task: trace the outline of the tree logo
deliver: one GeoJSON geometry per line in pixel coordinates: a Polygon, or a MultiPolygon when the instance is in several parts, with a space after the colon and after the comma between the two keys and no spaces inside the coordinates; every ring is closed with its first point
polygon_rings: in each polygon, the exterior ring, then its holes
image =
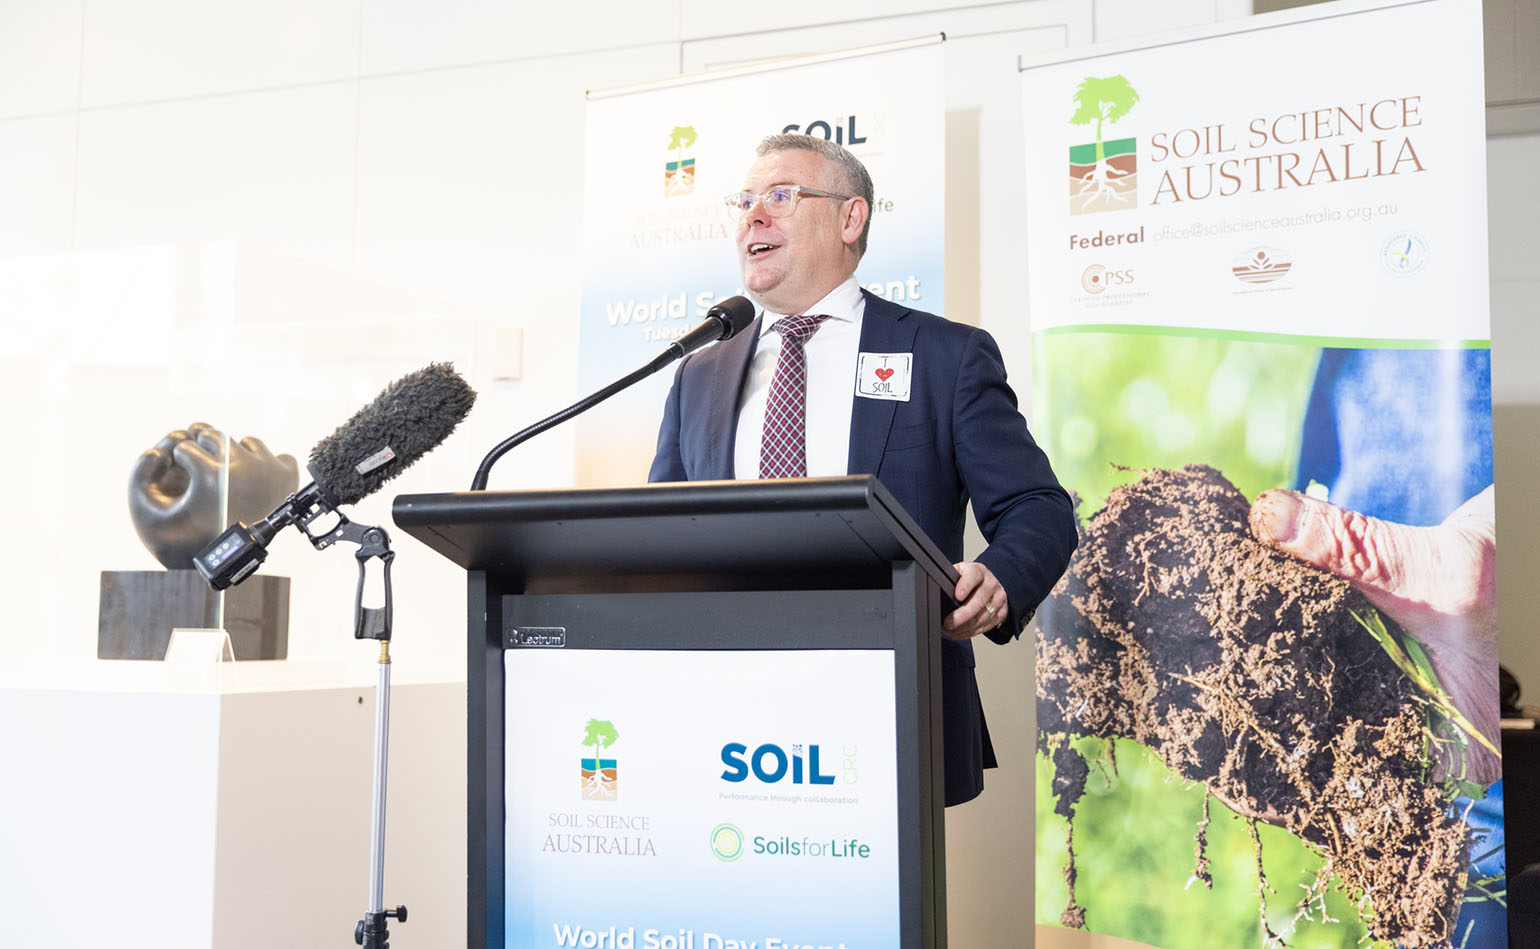
{"type": "Polygon", "coordinates": [[[618,741],[618,733],[612,722],[606,720],[588,719],[583,740],[584,747],[593,749],[593,757],[581,758],[581,795],[584,800],[615,801],[618,797],[618,771],[616,758],[602,758],[603,751],[618,741]]]}
{"type": "Polygon", "coordinates": [[[1073,93],[1076,109],[1070,120],[1074,125],[1096,124],[1096,141],[1069,147],[1070,178],[1070,214],[1076,215],[1128,209],[1137,205],[1137,139],[1133,137],[1104,141],[1103,124],[1116,122],[1128,113],[1139,100],[1139,94],[1122,74],[1103,78],[1085,77],[1073,93]]]}
{"type": "Polygon", "coordinates": [[[710,837],[710,847],[713,854],[719,859],[725,862],[732,862],[742,856],[744,850],[743,843],[743,836],[741,830],[731,823],[723,823],[716,826],[712,831],[710,837]]]}
{"type": "Polygon", "coordinates": [[[698,136],[693,126],[675,126],[671,132],[667,148],[672,157],[665,165],[664,197],[670,197],[690,194],[694,192],[696,162],[693,155],[687,156],[689,149],[697,141],[698,136]]]}

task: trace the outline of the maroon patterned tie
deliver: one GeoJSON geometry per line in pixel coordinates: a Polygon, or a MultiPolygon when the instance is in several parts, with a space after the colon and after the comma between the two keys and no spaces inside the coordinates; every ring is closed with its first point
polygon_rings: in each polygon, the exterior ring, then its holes
{"type": "Polygon", "coordinates": [[[761,448],[760,478],[806,477],[805,425],[806,363],[804,344],[828,316],[799,315],[782,318],[771,327],[783,337],[781,352],[768,394],[761,448]]]}

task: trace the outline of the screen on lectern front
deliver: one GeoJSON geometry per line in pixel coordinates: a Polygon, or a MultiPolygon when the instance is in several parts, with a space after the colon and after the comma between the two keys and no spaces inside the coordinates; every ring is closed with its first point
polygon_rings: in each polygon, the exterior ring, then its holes
{"type": "Polygon", "coordinates": [[[893,653],[883,650],[669,651],[515,648],[506,650],[506,946],[638,949],[790,949],[794,946],[891,946],[900,943],[893,653]]]}

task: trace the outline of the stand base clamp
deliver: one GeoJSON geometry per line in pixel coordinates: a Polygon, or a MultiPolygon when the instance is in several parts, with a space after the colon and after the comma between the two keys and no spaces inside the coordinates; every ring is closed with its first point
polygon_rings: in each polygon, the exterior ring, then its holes
{"type": "Polygon", "coordinates": [[[402,905],[392,910],[386,910],[376,913],[370,913],[356,924],[354,935],[355,943],[361,946],[366,946],[370,949],[389,949],[388,942],[387,918],[394,918],[402,923],[407,921],[408,910],[402,905]]]}

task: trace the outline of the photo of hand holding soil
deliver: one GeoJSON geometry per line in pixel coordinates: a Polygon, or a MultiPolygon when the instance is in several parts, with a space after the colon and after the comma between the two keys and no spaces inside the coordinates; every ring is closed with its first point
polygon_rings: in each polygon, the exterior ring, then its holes
{"type": "MultiPolygon", "coordinates": [[[[1274,474],[1234,448],[1259,443],[1244,427],[1267,414],[1245,409],[1270,397],[1247,386],[1231,414],[1242,431],[1200,453],[1241,471],[1252,486],[1250,499],[1214,464],[1177,463],[1150,438],[1102,439],[1066,467],[1064,483],[1111,482],[1094,513],[1081,509],[1082,539],[1071,569],[1039,612],[1036,674],[1039,763],[1038,921],[1161,945],[1454,946],[1503,945],[1476,938],[1467,910],[1477,902],[1502,911],[1503,878],[1472,867],[1501,847],[1501,832],[1470,814],[1500,773],[1494,717],[1487,721],[1481,664],[1490,665],[1491,705],[1496,706],[1496,651],[1470,650],[1476,662],[1460,662],[1447,631],[1427,625],[1426,643],[1391,617],[1413,615],[1346,567],[1329,573],[1292,548],[1270,516],[1330,507],[1302,493],[1271,490],[1290,485],[1301,453],[1273,459],[1274,474]],[[1119,468],[1108,455],[1159,464],[1142,469],[1119,468]]],[[[1214,380],[1243,358],[1266,366],[1283,346],[1212,340],[1161,340],[1162,348],[1188,357],[1171,362],[1217,366],[1212,375],[1150,372],[1148,340],[1055,338],[1053,346],[1100,347],[1101,362],[1143,357],[1144,372],[1123,388],[1161,389],[1166,414],[1212,408],[1214,380]]],[[[1295,438],[1308,445],[1307,396],[1334,355],[1292,359],[1295,438]]],[[[1496,552],[1491,533],[1475,531],[1475,572],[1496,552]]],[[[1344,531],[1374,519],[1332,508],[1344,531]]],[[[1489,621],[1449,610],[1438,614],[1477,628],[1489,621]]],[[[1484,643],[1484,626],[1465,640],[1484,643]]]]}

